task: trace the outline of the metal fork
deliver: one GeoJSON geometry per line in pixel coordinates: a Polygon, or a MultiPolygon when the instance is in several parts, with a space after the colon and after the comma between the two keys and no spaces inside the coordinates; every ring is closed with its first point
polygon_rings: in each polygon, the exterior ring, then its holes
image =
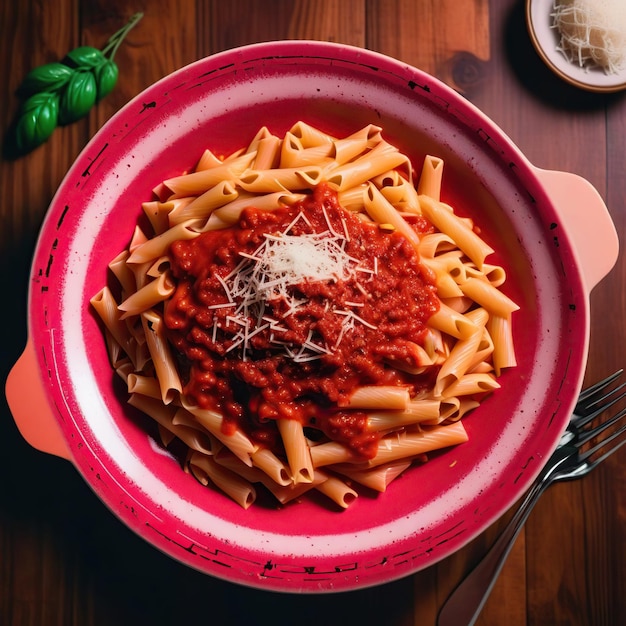
{"type": "Polygon", "coordinates": [[[581,393],[569,424],[556,449],[538,476],[514,515],[502,533],[480,562],[451,594],[439,613],[437,626],[473,626],[485,603],[518,535],[541,494],[554,482],[570,480],[584,476],[623,445],[626,441],[622,436],[626,430],[626,423],[598,442],[592,442],[606,432],[626,415],[625,407],[607,420],[594,427],[588,425],[615,404],[626,397],[626,392],[622,391],[626,382],[616,387],[610,387],[623,373],[619,370],[581,393]],[[591,442],[591,448],[582,447],[591,442]]]}

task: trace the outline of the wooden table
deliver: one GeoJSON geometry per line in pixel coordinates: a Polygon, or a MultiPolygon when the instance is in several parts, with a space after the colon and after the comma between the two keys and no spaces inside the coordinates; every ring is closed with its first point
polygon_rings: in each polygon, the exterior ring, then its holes
{"type": "MultiPolygon", "coordinates": [[[[533,51],[526,32],[522,2],[515,0],[264,0],[165,0],[49,1],[24,0],[0,3],[2,91],[0,114],[4,131],[18,109],[14,91],[29,68],[58,59],[79,43],[99,47],[138,10],[146,14],[116,54],[121,74],[117,88],[81,121],[56,131],[46,145],[15,161],[3,160],[0,172],[0,291],[4,296],[0,362],[4,377],[25,344],[29,264],[40,223],[62,177],[86,142],[108,118],[138,92],[166,74],[200,57],[239,45],[271,39],[306,38],[348,43],[386,53],[433,73],[452,85],[493,119],[538,167],[575,172],[590,181],[605,198],[619,232],[624,232],[626,217],[626,103],[621,95],[596,95],[573,89],[550,74],[533,51]]],[[[108,512],[69,463],[32,450],[19,435],[4,401],[0,409],[0,624],[10,626],[164,624],[338,624],[433,625],[443,601],[496,537],[501,521],[456,554],[408,578],[375,589],[318,597],[278,595],[242,588],[191,571],[149,547],[108,512]]],[[[626,448],[584,480],[555,486],[542,498],[520,537],[477,624],[606,626],[626,623],[626,448]]],[[[625,364],[624,346],[626,341],[625,257],[621,256],[615,269],[592,293],[591,343],[587,379],[593,381],[625,364]]]]}

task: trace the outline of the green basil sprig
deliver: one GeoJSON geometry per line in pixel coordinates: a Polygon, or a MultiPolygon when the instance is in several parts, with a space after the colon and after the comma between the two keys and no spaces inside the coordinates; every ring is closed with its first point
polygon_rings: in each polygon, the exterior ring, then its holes
{"type": "Polygon", "coordinates": [[[14,125],[14,147],[18,154],[25,154],[47,141],[57,126],[69,124],[85,116],[94,105],[113,90],[118,80],[119,69],[114,60],[115,53],[127,34],[143,17],[143,13],[136,13],[126,25],[110,37],[101,50],[90,46],[80,46],[70,51],[62,61],[49,63],[36,67],[27,74],[17,90],[17,95],[23,99],[14,125]]]}

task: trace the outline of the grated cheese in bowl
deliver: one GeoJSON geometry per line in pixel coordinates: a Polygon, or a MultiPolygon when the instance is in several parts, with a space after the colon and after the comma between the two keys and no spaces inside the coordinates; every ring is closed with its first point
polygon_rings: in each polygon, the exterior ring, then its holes
{"type": "Polygon", "coordinates": [[[581,67],[599,66],[608,74],[614,74],[625,68],[626,62],[626,0],[554,0],[552,17],[560,35],[559,49],[571,62],[576,63],[581,67]]]}

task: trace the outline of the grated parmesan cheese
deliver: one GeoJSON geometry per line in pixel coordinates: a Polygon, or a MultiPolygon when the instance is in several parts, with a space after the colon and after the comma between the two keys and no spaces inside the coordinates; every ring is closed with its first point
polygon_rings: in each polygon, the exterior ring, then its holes
{"type": "Polygon", "coordinates": [[[311,226],[305,215],[301,212],[284,231],[278,234],[266,234],[264,242],[251,254],[240,253],[243,259],[231,273],[220,281],[229,302],[214,307],[233,306],[235,311],[226,319],[236,330],[229,351],[240,349],[244,361],[249,347],[248,342],[257,333],[269,328],[272,332],[273,343],[295,361],[301,362],[316,359],[335,350],[344,333],[354,327],[355,322],[374,328],[351,310],[334,309],[333,313],[343,316],[342,330],[336,346],[330,346],[314,343],[312,331],[303,345],[295,346],[283,341],[280,335],[288,330],[266,313],[267,303],[281,299],[287,306],[286,316],[293,314],[298,308],[308,302],[307,298],[299,297],[293,287],[305,282],[349,281],[360,273],[368,274],[377,273],[376,258],[373,269],[361,267],[359,260],[346,253],[343,245],[350,240],[346,229],[344,233],[337,232],[332,228],[327,216],[328,229],[322,232],[301,233],[296,235],[289,233],[299,222],[311,226]]]}
{"type": "Polygon", "coordinates": [[[554,26],[558,29],[560,36],[559,50],[565,54],[569,61],[576,63],[581,67],[587,67],[591,64],[599,66],[608,74],[613,74],[625,68],[626,60],[626,2],[622,0],[555,0],[553,7],[554,26]]]}

